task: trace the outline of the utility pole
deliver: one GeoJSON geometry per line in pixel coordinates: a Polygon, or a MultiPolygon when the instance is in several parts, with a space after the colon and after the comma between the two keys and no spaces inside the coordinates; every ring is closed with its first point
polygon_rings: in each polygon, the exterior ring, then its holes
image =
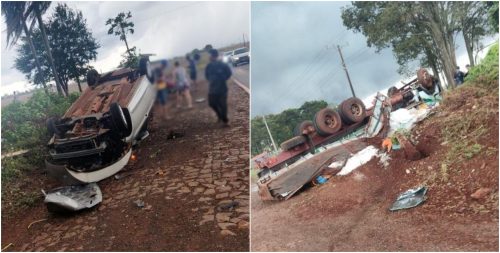
{"type": "Polygon", "coordinates": [[[269,128],[267,124],[267,122],[264,115],[263,116],[263,120],[268,133],[275,151],[276,152],[278,151],[275,143],[269,128]]]}
{"type": "Polygon", "coordinates": [[[243,46],[246,47],[245,36],[244,32],[243,35],[243,46]]]}
{"type": "Polygon", "coordinates": [[[343,58],[343,56],[339,45],[337,45],[338,50],[339,52],[343,67],[345,71],[349,84],[353,97],[356,97],[352,84],[347,68],[343,58]]]}

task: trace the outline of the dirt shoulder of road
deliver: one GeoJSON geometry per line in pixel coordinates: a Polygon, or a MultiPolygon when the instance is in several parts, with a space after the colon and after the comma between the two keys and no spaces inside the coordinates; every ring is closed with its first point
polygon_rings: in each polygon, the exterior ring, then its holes
{"type": "Polygon", "coordinates": [[[406,160],[403,150],[393,151],[388,166],[383,168],[377,157],[347,176],[336,176],[320,187],[310,187],[286,202],[262,202],[252,188],[252,251],[259,251],[498,251],[498,121],[498,94],[478,87],[465,86],[446,96],[444,104],[437,108],[436,113],[423,121],[413,129],[410,138],[417,143],[416,147],[423,155],[422,159],[415,161],[406,160]],[[420,185],[428,186],[427,200],[422,206],[392,213],[388,209],[400,193],[420,185]],[[486,194],[478,198],[472,197],[480,189],[486,189],[486,194]]]}
{"type": "MultiPolygon", "coordinates": [[[[208,84],[201,80],[193,93],[193,99],[206,98],[204,102],[194,103],[194,109],[173,109],[173,120],[161,121],[155,108],[149,136],[135,151],[138,160],[126,166],[123,172],[131,174],[119,180],[109,178],[99,183],[104,199],[96,208],[69,216],[56,216],[47,212],[42,197],[38,196],[32,207],[20,210],[14,214],[2,211],[2,248],[10,244],[6,251],[249,251],[249,188],[248,183],[249,95],[235,85],[229,82],[228,108],[231,127],[224,128],[217,124],[215,114],[207,105],[206,97],[208,84]],[[134,203],[137,199],[145,202],[145,208],[139,208],[134,203]],[[173,133],[183,133],[182,137],[173,138],[173,133]]],[[[27,190],[38,191],[42,188],[48,189],[55,186],[41,172],[27,175],[32,181],[24,184],[27,190]]],[[[168,103],[174,103],[175,95],[170,95],[168,103]]]]}

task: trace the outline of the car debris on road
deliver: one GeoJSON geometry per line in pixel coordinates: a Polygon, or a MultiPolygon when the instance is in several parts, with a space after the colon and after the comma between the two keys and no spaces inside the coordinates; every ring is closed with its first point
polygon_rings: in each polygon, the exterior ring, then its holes
{"type": "Polygon", "coordinates": [[[395,211],[399,210],[412,208],[417,206],[421,204],[427,199],[426,195],[427,191],[427,187],[423,186],[408,190],[401,194],[400,194],[396,200],[389,209],[391,211],[395,211]]]}

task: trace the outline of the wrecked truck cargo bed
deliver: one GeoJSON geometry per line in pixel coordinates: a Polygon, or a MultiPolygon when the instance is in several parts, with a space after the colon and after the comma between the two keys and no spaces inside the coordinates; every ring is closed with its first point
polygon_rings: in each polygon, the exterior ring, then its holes
{"type": "Polygon", "coordinates": [[[345,161],[354,153],[356,153],[367,147],[369,144],[360,139],[356,139],[348,142],[336,144],[329,148],[306,159],[297,161],[296,163],[277,172],[268,174],[265,176],[260,178],[257,183],[259,190],[259,195],[262,200],[281,200],[287,199],[290,197],[304,185],[310,182],[324,169],[332,162],[339,161],[345,161]]]}

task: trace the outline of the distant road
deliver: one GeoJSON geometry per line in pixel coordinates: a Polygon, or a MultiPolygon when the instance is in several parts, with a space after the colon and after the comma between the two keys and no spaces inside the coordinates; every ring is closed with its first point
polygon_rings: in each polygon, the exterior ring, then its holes
{"type": "Polygon", "coordinates": [[[234,78],[239,82],[248,88],[250,88],[249,83],[249,64],[244,64],[246,65],[241,65],[233,68],[233,78],[234,78]]]}

